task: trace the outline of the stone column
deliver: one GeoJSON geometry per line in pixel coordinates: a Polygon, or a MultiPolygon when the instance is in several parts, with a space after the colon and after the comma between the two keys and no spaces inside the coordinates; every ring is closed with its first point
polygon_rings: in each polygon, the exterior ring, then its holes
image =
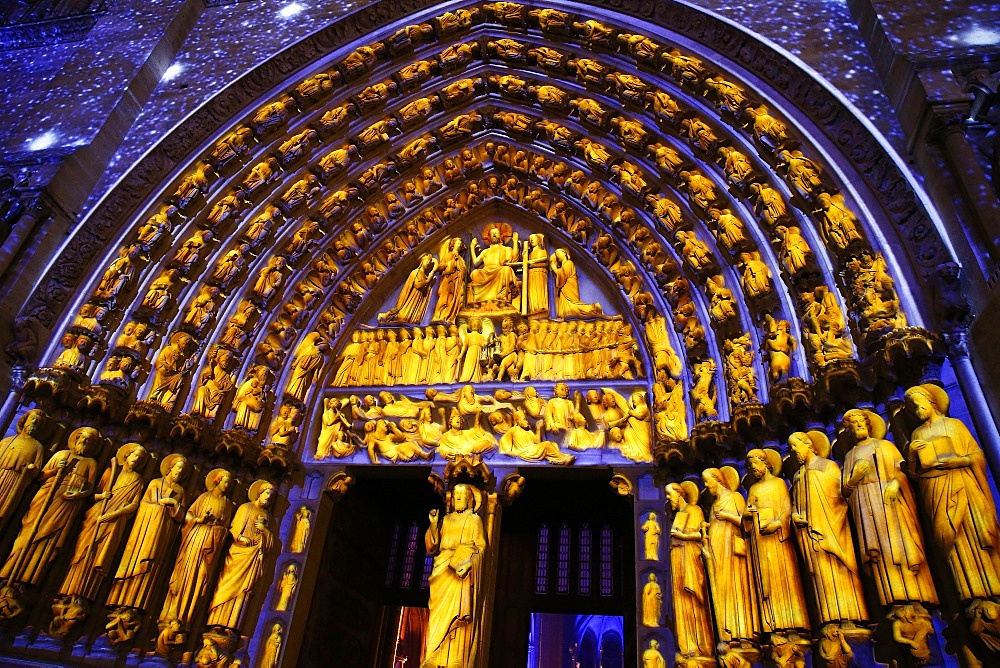
{"type": "Polygon", "coordinates": [[[967,332],[961,330],[942,335],[948,349],[948,357],[954,370],[972,421],[995,482],[1000,480],[1000,437],[994,417],[982,389],[975,369],[969,355],[967,332]]]}

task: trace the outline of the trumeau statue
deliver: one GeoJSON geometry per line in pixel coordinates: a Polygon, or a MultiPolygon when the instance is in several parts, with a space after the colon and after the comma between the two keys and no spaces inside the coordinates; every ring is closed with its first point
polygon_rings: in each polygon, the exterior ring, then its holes
{"type": "Polygon", "coordinates": [[[166,598],[159,616],[161,626],[177,620],[184,629],[190,623],[199,602],[207,596],[210,577],[221,554],[233,510],[233,503],[225,496],[233,483],[233,475],[224,469],[214,469],[205,478],[206,491],[202,493],[187,511],[181,542],[174,568],[170,578],[166,598]]]}
{"type": "Polygon", "coordinates": [[[767,632],[810,628],[791,533],[791,501],[785,481],[775,475],[781,468],[781,455],[775,450],[752,449],[747,456],[748,467],[757,481],[751,485],[748,494],[746,511],[743,517],[744,529],[749,537],[749,556],[760,596],[762,630],[767,632]]]}
{"type": "Polygon", "coordinates": [[[982,450],[962,421],[947,416],[950,400],[946,392],[938,385],[925,384],[909,388],[905,393],[906,407],[919,423],[912,433],[909,445],[909,472],[916,477],[925,508],[931,519],[931,538],[934,546],[946,556],[960,597],[963,601],[1000,596],[1000,528],[992,495],[987,479],[985,460],[982,450]]]}
{"type": "Polygon", "coordinates": [[[425,537],[427,554],[434,557],[432,572],[429,579],[430,591],[430,612],[425,641],[425,653],[421,668],[435,668],[439,666],[472,666],[476,659],[478,633],[483,623],[480,606],[482,561],[488,548],[485,529],[480,514],[481,494],[469,485],[459,484],[451,492],[452,508],[439,524],[439,511],[433,508],[429,513],[430,524],[425,537]]]}
{"type": "Polygon", "coordinates": [[[705,519],[702,509],[697,503],[699,494],[697,487],[692,481],[667,484],[666,493],[669,504],[675,513],[671,528],[670,556],[673,611],[677,634],[678,654],[685,657],[712,657],[714,648],[714,635],[710,620],[709,600],[702,552],[703,526],[705,519]]]}
{"type": "Polygon", "coordinates": [[[161,477],[149,482],[139,503],[137,514],[116,572],[107,601],[109,607],[148,609],[153,592],[166,563],[167,555],[183,520],[185,494],[181,484],[189,465],[185,458],[178,454],[171,454],[162,459],[159,466],[161,477]]]}
{"type": "Polygon", "coordinates": [[[868,618],[851,531],[848,521],[849,509],[843,496],[841,471],[837,463],[829,458],[830,442],[822,431],[794,432],[788,439],[789,446],[800,465],[792,483],[792,523],[796,530],[799,547],[813,586],[820,623],[861,621],[868,618]]]}
{"type": "Polygon", "coordinates": [[[856,528],[862,562],[874,578],[880,602],[885,606],[917,601],[936,605],[938,600],[925,555],[922,533],[916,512],[916,503],[908,481],[902,470],[903,458],[893,443],[884,439],[886,429],[884,420],[871,410],[854,409],[844,413],[843,424],[849,438],[853,438],[854,446],[845,456],[843,486],[856,528]]]}
{"type": "Polygon", "coordinates": [[[93,493],[97,462],[88,455],[96,453],[102,437],[96,429],[82,426],[71,433],[68,442],[70,447],[54,454],[41,471],[42,485],[33,498],[26,513],[21,519],[21,527],[14,542],[12,550],[0,571],[0,578],[6,580],[8,585],[16,583],[38,584],[69,536],[86,499],[93,493]]]}
{"type": "Polygon", "coordinates": [[[4,528],[17,507],[26,488],[40,472],[43,462],[44,446],[36,437],[42,434],[46,418],[45,413],[37,408],[26,412],[18,421],[16,434],[0,441],[0,528],[4,528]]]}
{"type": "Polygon", "coordinates": [[[233,541],[228,550],[209,608],[208,625],[224,627],[239,630],[247,613],[250,601],[256,593],[256,585],[263,574],[264,561],[274,542],[269,508],[276,493],[275,485],[263,480],[256,480],[247,491],[249,500],[238,508],[233,519],[230,531],[233,541]]]}
{"type": "Polygon", "coordinates": [[[714,497],[704,541],[707,552],[706,561],[715,613],[716,630],[719,640],[724,643],[754,640],[761,629],[757,605],[757,596],[748,559],[747,542],[743,536],[742,519],[746,511],[746,502],[739,490],[739,473],[731,467],[705,469],[702,476],[706,491],[714,497]]]}

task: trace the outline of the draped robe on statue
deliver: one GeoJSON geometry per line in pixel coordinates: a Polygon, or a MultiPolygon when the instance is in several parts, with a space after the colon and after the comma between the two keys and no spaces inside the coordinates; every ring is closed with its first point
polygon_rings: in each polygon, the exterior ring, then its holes
{"type": "Polygon", "coordinates": [[[841,472],[838,465],[831,460],[817,457],[801,468],[796,475],[792,488],[794,510],[805,517],[807,525],[797,528],[797,536],[802,555],[811,577],[821,623],[868,619],[848,517],[848,507],[842,495],[841,472]]]}
{"type": "Polygon", "coordinates": [[[499,243],[493,243],[481,252],[482,267],[474,269],[470,272],[469,283],[469,303],[475,305],[487,302],[496,302],[502,305],[510,305],[516,288],[517,279],[513,268],[507,264],[516,261],[518,254],[518,249],[507,247],[499,243]]]}
{"type": "Polygon", "coordinates": [[[898,602],[919,601],[936,605],[938,600],[924,552],[922,534],[915,513],[915,500],[907,480],[901,469],[902,457],[894,444],[887,440],[872,438],[850,450],[844,458],[844,486],[856,528],[862,561],[871,569],[881,604],[888,606],[898,602]],[[871,470],[853,489],[847,484],[856,463],[863,460],[873,463],[871,470]],[[886,506],[883,498],[885,487],[893,480],[898,481],[900,488],[899,500],[886,506]]]}
{"type": "Polygon", "coordinates": [[[122,606],[146,609],[150,601],[150,596],[166,558],[166,554],[178,531],[178,526],[184,517],[184,492],[180,486],[171,483],[164,477],[150,482],[140,502],[134,525],[128,539],[107,600],[108,606],[122,606]],[[167,498],[175,498],[179,506],[164,505],[159,502],[167,498]]]}
{"type": "Polygon", "coordinates": [[[99,492],[106,493],[110,490],[113,494],[105,501],[96,502],[86,513],[82,529],[78,536],[70,567],[58,593],[69,595],[78,594],[91,601],[97,598],[98,590],[113,564],[120,543],[131,515],[127,512],[107,521],[99,522],[100,515],[116,513],[137,502],[142,490],[143,481],[141,475],[131,470],[123,470],[112,483],[112,468],[104,472],[99,487],[99,492]]]}
{"type": "Polygon", "coordinates": [[[209,626],[217,625],[239,630],[255,585],[262,575],[264,558],[272,545],[273,537],[268,525],[269,517],[267,510],[259,507],[252,502],[241,504],[236,513],[230,530],[234,540],[226,557],[210,607],[208,621],[209,626]]]}
{"type": "MultiPolygon", "coordinates": [[[[709,657],[713,655],[714,643],[713,634],[708,615],[708,602],[704,566],[701,555],[701,541],[672,536],[670,545],[671,579],[673,590],[673,604],[679,654],[683,655],[709,657]]],[[[702,524],[705,520],[703,512],[697,504],[689,503],[675,515],[672,525],[672,529],[689,534],[699,534],[702,524]]]]}
{"type": "Polygon", "coordinates": [[[20,531],[14,543],[11,553],[0,572],[0,578],[34,585],[38,583],[46,568],[65,542],[74,527],[74,522],[88,495],[67,499],[65,495],[92,488],[96,472],[96,463],[94,459],[77,455],[68,450],[62,450],[53,455],[42,470],[42,476],[47,478],[33,498],[26,513],[23,517],[20,531]],[[67,461],[62,473],[58,472],[59,463],[67,461]]]}
{"type": "Polygon", "coordinates": [[[810,628],[789,524],[791,509],[790,497],[784,480],[772,476],[752,485],[748,494],[747,505],[756,507],[758,513],[745,516],[745,527],[756,553],[751,553],[751,559],[755,559],[754,568],[759,589],[762,627],[766,631],[810,628]],[[769,521],[780,521],[781,527],[773,533],[765,534],[762,530],[769,521]]]}
{"type": "Polygon", "coordinates": [[[476,603],[479,593],[482,556],[487,544],[482,519],[470,509],[463,512],[453,512],[446,515],[437,534],[433,526],[427,531],[427,553],[434,555],[433,568],[429,579],[430,593],[429,607],[430,611],[426,639],[427,652],[420,668],[454,668],[472,666],[475,658],[476,603]],[[467,560],[472,564],[463,578],[455,571],[467,560]]]}
{"type": "Polygon", "coordinates": [[[962,601],[1000,595],[1000,539],[996,510],[987,480],[984,459],[980,448],[965,425],[958,419],[942,416],[918,426],[912,435],[912,441],[923,441],[927,443],[918,453],[914,447],[910,450],[911,470],[917,474],[925,508],[933,520],[933,540],[946,556],[962,601]],[[970,457],[972,464],[958,468],[941,470],[925,468],[920,465],[920,461],[935,461],[947,457],[970,457]],[[933,454],[925,451],[932,447],[933,454]]]}
{"type": "Polygon", "coordinates": [[[199,520],[208,509],[212,512],[212,519],[202,523],[189,522],[185,527],[175,566],[169,582],[168,592],[160,616],[161,620],[177,619],[184,625],[190,622],[197,604],[207,594],[207,585],[227,533],[227,526],[233,511],[233,503],[225,496],[216,496],[211,492],[203,492],[187,512],[199,520]]]}
{"type": "Polygon", "coordinates": [[[43,446],[38,440],[25,433],[19,433],[0,441],[0,528],[16,509],[24,490],[34,477],[43,464],[43,446]],[[33,465],[32,469],[27,469],[27,465],[33,465]]]}
{"type": "Polygon", "coordinates": [[[720,494],[712,505],[708,539],[711,556],[709,563],[713,595],[720,641],[755,638],[759,628],[759,621],[756,608],[756,594],[752,584],[747,556],[747,549],[741,526],[732,522],[715,518],[715,513],[722,512],[741,517],[745,511],[745,501],[739,492],[720,489],[720,494]]]}

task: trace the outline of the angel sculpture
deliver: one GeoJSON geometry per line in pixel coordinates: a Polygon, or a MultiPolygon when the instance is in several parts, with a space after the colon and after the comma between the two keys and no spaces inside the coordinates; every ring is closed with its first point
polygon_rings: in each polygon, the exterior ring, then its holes
{"type": "MultiPolygon", "coordinates": [[[[606,410],[605,417],[609,431],[620,430],[621,437],[617,444],[623,456],[637,462],[652,462],[651,436],[652,420],[644,391],[635,391],[627,401],[623,395],[610,388],[602,388],[605,398],[612,398],[617,411],[610,421],[606,410]]],[[[611,444],[615,444],[614,438],[611,444]]]]}

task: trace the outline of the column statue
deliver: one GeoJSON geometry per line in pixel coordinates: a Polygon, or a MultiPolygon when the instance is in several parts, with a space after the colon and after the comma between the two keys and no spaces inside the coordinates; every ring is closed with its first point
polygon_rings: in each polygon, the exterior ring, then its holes
{"type": "Polygon", "coordinates": [[[793,503],[791,520],[796,529],[799,547],[812,581],[820,623],[861,621],[868,618],[851,531],[848,521],[849,508],[842,494],[842,474],[838,464],[829,458],[830,442],[822,431],[794,432],[788,439],[788,444],[801,465],[795,475],[791,490],[793,503]]]}
{"type": "Polygon", "coordinates": [[[137,443],[128,443],[120,447],[115,458],[103,475],[94,498],[97,502],[86,512],[82,528],[78,534],[70,568],[57,592],[63,596],[79,595],[90,601],[94,601],[103,582],[111,569],[130,517],[138,508],[143,486],[142,476],[136,469],[141,467],[147,456],[145,449],[137,443]]]}
{"type": "Polygon", "coordinates": [[[26,412],[18,421],[16,434],[0,441],[0,531],[4,528],[11,515],[16,509],[27,486],[38,474],[42,467],[44,446],[37,438],[41,433],[45,423],[46,416],[44,412],[38,409],[33,409],[26,412]]]}
{"type": "Polygon", "coordinates": [[[169,550],[175,539],[184,516],[185,493],[181,483],[188,469],[187,460],[180,454],[169,454],[161,460],[159,468],[161,476],[148,484],[138,506],[137,515],[113,580],[106,604],[117,610],[112,615],[120,615],[123,608],[148,609],[152,596],[164,567],[169,550]]]}
{"type": "Polygon", "coordinates": [[[755,640],[760,628],[755,592],[747,558],[747,545],[742,533],[742,520],[747,503],[739,491],[739,474],[733,467],[707,468],[702,475],[706,490],[714,497],[704,542],[707,553],[706,562],[714,605],[717,633],[720,641],[726,643],[755,640]]]}
{"type": "Polygon", "coordinates": [[[277,491],[274,485],[264,480],[258,480],[250,485],[247,502],[241,505],[236,511],[230,531],[233,541],[228,550],[209,610],[208,625],[240,630],[250,601],[256,593],[255,587],[263,572],[264,561],[274,542],[273,532],[271,528],[269,508],[277,491]]]}
{"type": "Polygon", "coordinates": [[[294,522],[288,539],[290,552],[294,554],[300,554],[305,551],[311,531],[311,522],[312,512],[307,506],[302,506],[295,512],[294,522]]]}
{"type": "Polygon", "coordinates": [[[857,531],[862,561],[874,578],[880,602],[885,606],[916,601],[937,605],[938,600],[924,552],[923,536],[917,519],[915,500],[907,480],[901,469],[903,458],[893,443],[884,439],[886,428],[884,420],[872,411],[864,409],[851,409],[844,414],[843,427],[855,444],[845,457],[843,486],[857,531]]]}
{"type": "Polygon", "coordinates": [[[482,561],[487,545],[483,522],[478,513],[481,502],[481,495],[469,485],[458,484],[452,492],[452,509],[439,524],[438,509],[429,511],[430,526],[425,535],[427,554],[434,557],[432,572],[429,579],[430,588],[429,613],[424,659],[420,668],[436,668],[440,666],[473,666],[475,661],[477,631],[483,620],[477,618],[482,561]]]}
{"type": "Polygon", "coordinates": [[[748,490],[747,507],[743,518],[744,528],[749,538],[751,564],[760,597],[762,629],[767,632],[794,629],[809,629],[809,623],[791,533],[791,501],[785,481],[775,475],[781,468],[781,455],[775,450],[752,449],[747,456],[748,467],[757,481],[748,490]]]}
{"type": "Polygon", "coordinates": [[[1000,595],[1000,531],[996,510],[988,481],[984,454],[968,429],[960,420],[948,417],[949,397],[941,387],[931,384],[924,384],[908,389],[905,394],[906,408],[920,423],[912,433],[909,448],[909,471],[916,476],[926,510],[930,515],[932,526],[931,539],[946,556],[961,599],[966,602],[1000,595]]]}
{"type": "Polygon", "coordinates": [[[97,449],[101,436],[93,427],[80,427],[72,432],[68,440],[69,449],[54,453],[40,473],[44,482],[33,498],[26,513],[21,519],[21,527],[10,554],[0,571],[0,577],[10,585],[17,583],[38,584],[50,564],[74,529],[74,521],[93,490],[97,464],[95,460],[87,455],[97,449]]]}
{"type": "Polygon", "coordinates": [[[206,491],[202,493],[187,511],[181,542],[174,568],[169,581],[167,595],[159,616],[160,626],[165,627],[172,621],[179,621],[181,627],[186,627],[194,615],[196,606],[207,594],[208,583],[223,546],[234,505],[226,496],[232,484],[232,474],[224,469],[214,469],[205,478],[206,491]]]}
{"type": "Polygon", "coordinates": [[[678,654],[688,659],[696,657],[712,657],[715,643],[709,612],[709,603],[704,566],[702,559],[702,527],[705,519],[702,509],[697,504],[699,493],[695,484],[690,481],[667,484],[665,489],[668,501],[675,513],[670,532],[671,538],[670,549],[671,579],[678,654]]]}

